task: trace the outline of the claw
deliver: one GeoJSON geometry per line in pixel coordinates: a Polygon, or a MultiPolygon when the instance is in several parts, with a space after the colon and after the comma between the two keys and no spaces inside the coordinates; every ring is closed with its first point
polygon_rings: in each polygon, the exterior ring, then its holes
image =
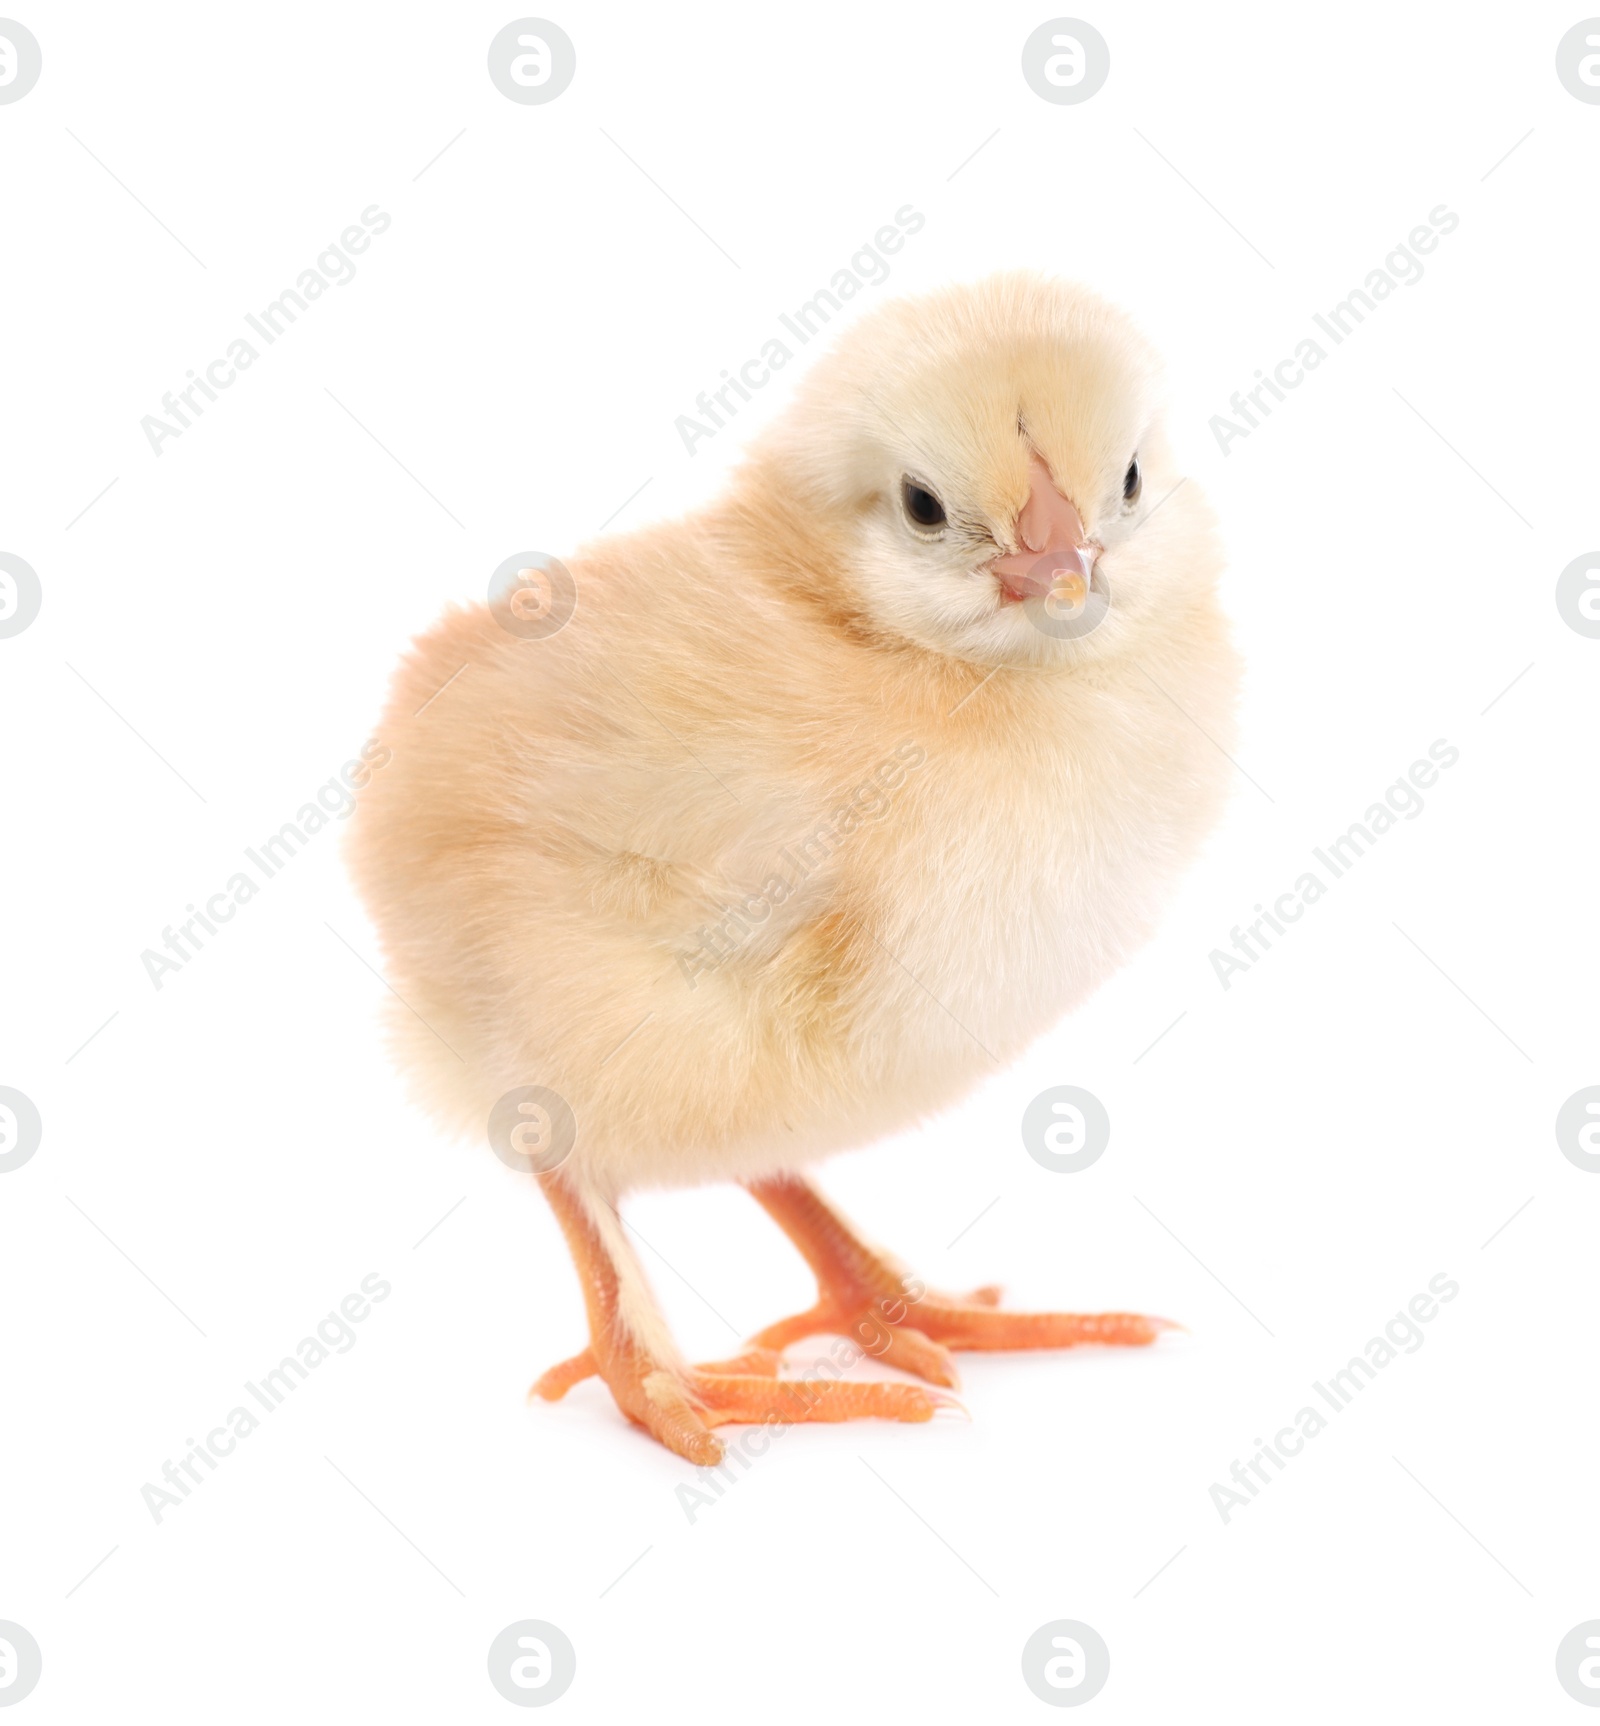
{"type": "Polygon", "coordinates": [[[959,1398],[940,1391],[929,1391],[928,1395],[936,1401],[936,1415],[947,1411],[957,1417],[970,1423],[972,1419],[971,1412],[959,1398]]]}

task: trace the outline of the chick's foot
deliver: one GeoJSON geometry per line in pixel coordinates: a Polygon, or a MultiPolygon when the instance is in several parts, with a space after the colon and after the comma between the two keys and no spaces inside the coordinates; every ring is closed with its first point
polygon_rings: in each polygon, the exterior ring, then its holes
{"type": "Polygon", "coordinates": [[[960,1382],[950,1352],[1062,1348],[1086,1344],[1146,1346],[1165,1329],[1178,1328],[1169,1320],[1133,1313],[1014,1313],[997,1310],[1001,1290],[989,1285],[961,1298],[930,1292],[887,1256],[869,1247],[810,1184],[792,1176],[752,1184],[750,1190],[797,1245],[818,1278],[819,1300],[813,1308],[764,1328],[752,1341],[760,1348],[781,1350],[805,1336],[823,1333],[845,1335],[878,1360],[941,1386],[954,1388],[960,1382]]]}
{"type": "Polygon", "coordinates": [[[780,1356],[776,1351],[757,1348],[733,1359],[691,1368],[673,1368],[654,1364],[629,1352],[602,1370],[591,1348],[551,1369],[536,1382],[529,1394],[556,1401],[574,1384],[597,1374],[605,1378],[620,1408],[670,1450],[701,1467],[720,1463],[725,1447],[710,1429],[721,1425],[844,1421],[862,1417],[912,1422],[928,1421],[940,1406],[954,1406],[954,1399],[916,1386],[779,1378],[780,1356]]]}

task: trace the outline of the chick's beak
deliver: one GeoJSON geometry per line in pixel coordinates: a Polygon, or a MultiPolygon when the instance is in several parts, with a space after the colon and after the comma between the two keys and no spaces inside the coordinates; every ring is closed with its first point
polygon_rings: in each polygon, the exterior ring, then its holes
{"type": "Polygon", "coordinates": [[[1030,494],[1015,524],[1021,550],[995,558],[987,567],[997,576],[1007,597],[1013,601],[1052,594],[1080,602],[1087,597],[1100,547],[1090,541],[1077,509],[1056,487],[1044,462],[1035,454],[1030,460],[1030,494]]]}

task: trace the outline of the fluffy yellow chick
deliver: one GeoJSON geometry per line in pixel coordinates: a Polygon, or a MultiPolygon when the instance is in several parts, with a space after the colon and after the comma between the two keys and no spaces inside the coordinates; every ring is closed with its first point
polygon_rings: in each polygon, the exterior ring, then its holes
{"type": "Polygon", "coordinates": [[[588,1309],[589,1345],[535,1387],[551,1399],[596,1372],[629,1417],[693,1463],[718,1461],[717,1424],[768,1419],[927,1418],[946,1397],[913,1384],[781,1380],[778,1349],[812,1331],[857,1334],[883,1359],[940,1386],[956,1382],[948,1350],[1151,1342],[1162,1322],[1133,1314],[1007,1314],[990,1288],[962,1300],[932,1295],[856,1235],[803,1171],[953,1103],[1078,1005],[1140,942],[1222,804],[1238,668],[1214,594],[1221,560],[1209,506],[1175,470],[1160,424],[1155,357],[1120,313],[1079,287],[1016,273],[884,306],[850,328],[753,448],[721,500],[683,520],[593,543],[498,604],[452,611],[400,667],[380,729],[394,759],[362,792],[348,855],[387,954],[402,1061],[423,1099],[448,1126],[480,1138],[491,1119],[528,1155],[575,1257],[588,1309]],[[819,1278],[818,1306],[763,1332],[740,1360],[692,1368],[669,1336],[615,1209],[627,1190],[742,1182],[794,1240],[819,1278]]]}

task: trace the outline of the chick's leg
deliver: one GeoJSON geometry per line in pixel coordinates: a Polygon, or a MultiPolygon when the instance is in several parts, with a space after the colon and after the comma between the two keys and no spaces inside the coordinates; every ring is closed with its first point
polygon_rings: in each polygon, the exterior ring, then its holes
{"type": "Polygon", "coordinates": [[[868,1246],[812,1184],[798,1177],[782,1176],[750,1184],[749,1190],[796,1245],[818,1278],[819,1298],[814,1308],[766,1328],[753,1339],[757,1346],[779,1350],[803,1336],[826,1332],[849,1336],[875,1357],[940,1385],[955,1386],[958,1381],[949,1350],[1003,1350],[1069,1347],[1084,1343],[1148,1345],[1171,1321],[1129,1313],[1010,1313],[997,1310],[1000,1289],[988,1285],[963,1298],[933,1294],[892,1259],[868,1246]]]}
{"type": "Polygon", "coordinates": [[[697,1367],[685,1366],[671,1340],[615,1211],[602,1199],[583,1192],[552,1171],[540,1183],[557,1216],[580,1276],[590,1330],[590,1346],[550,1370],[533,1386],[533,1393],[553,1402],[582,1379],[597,1375],[605,1381],[621,1411],[677,1454],[702,1467],[720,1463],[725,1448],[710,1429],[723,1424],[839,1420],[868,1417],[924,1422],[948,1399],[914,1386],[778,1379],[779,1355],[771,1349],[754,1348],[734,1359],[697,1367]]]}

